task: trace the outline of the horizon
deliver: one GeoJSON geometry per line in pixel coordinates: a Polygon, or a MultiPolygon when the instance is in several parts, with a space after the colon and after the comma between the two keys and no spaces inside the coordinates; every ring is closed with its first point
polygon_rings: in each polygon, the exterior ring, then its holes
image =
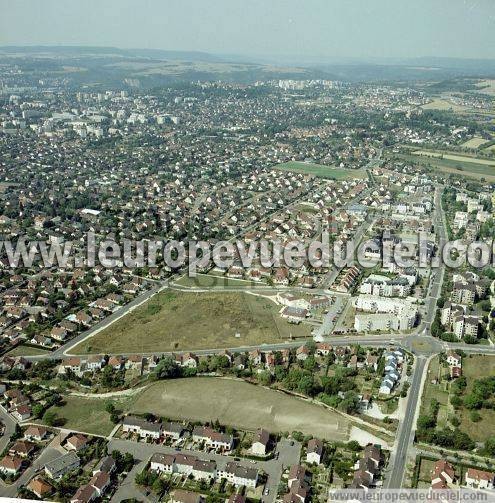
{"type": "Polygon", "coordinates": [[[413,7],[404,2],[397,3],[390,0],[378,0],[371,5],[363,0],[348,2],[311,0],[302,6],[296,1],[275,0],[268,5],[256,0],[246,9],[241,1],[214,0],[207,7],[195,0],[163,2],[151,0],[137,8],[134,0],[110,0],[102,4],[93,0],[80,4],[51,0],[33,5],[29,0],[13,4],[0,0],[4,15],[0,21],[0,46],[38,46],[107,47],[208,53],[214,55],[236,55],[247,58],[290,59],[302,61],[331,61],[337,59],[367,60],[377,58],[390,59],[445,58],[474,60],[493,59],[495,44],[493,34],[495,11],[490,0],[465,0],[454,5],[447,0],[440,0],[434,4],[427,0],[419,0],[413,7]]]}

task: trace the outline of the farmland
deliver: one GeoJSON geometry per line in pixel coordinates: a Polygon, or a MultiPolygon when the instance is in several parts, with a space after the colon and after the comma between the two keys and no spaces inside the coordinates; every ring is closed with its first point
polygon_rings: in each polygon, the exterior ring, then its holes
{"type": "Polygon", "coordinates": [[[176,419],[186,419],[198,421],[209,421],[217,419],[222,423],[243,429],[253,430],[261,427],[274,432],[292,431],[297,430],[309,435],[313,435],[331,440],[348,440],[349,422],[338,414],[319,406],[279,392],[235,380],[212,378],[195,378],[158,382],[139,394],[130,408],[131,412],[150,412],[158,415],[171,416],[176,419]],[[287,414],[288,409],[291,413],[287,414]]]}
{"type": "Polygon", "coordinates": [[[485,138],[475,137],[468,140],[461,145],[462,147],[467,148],[476,149],[480,147],[488,142],[485,138]]]}
{"type": "Polygon", "coordinates": [[[293,161],[277,165],[273,168],[280,170],[311,175],[322,178],[326,178],[338,180],[357,178],[362,178],[366,177],[366,172],[363,170],[353,170],[311,163],[293,161]]]}
{"type": "Polygon", "coordinates": [[[437,170],[449,174],[455,174],[479,179],[483,178],[488,181],[495,181],[495,160],[485,159],[467,155],[462,155],[441,151],[417,150],[406,153],[394,154],[399,158],[408,162],[418,163],[433,170],[437,170]]]}
{"type": "Polygon", "coordinates": [[[192,293],[169,291],[164,291],[103,330],[82,342],[71,351],[75,354],[89,353],[148,352],[247,346],[286,340],[293,336],[309,336],[309,328],[303,325],[299,326],[290,325],[278,316],[279,306],[266,298],[243,293],[192,293]]]}

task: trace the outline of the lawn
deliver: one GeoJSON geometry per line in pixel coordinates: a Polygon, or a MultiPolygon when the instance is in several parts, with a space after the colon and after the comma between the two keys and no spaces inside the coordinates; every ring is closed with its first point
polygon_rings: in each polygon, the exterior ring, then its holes
{"type": "Polygon", "coordinates": [[[293,161],[290,162],[279,164],[273,167],[276,169],[296,173],[301,173],[311,175],[322,178],[326,178],[338,180],[357,178],[364,178],[367,176],[365,170],[355,170],[333,167],[335,166],[328,166],[312,163],[293,161]]]}
{"type": "Polygon", "coordinates": [[[223,424],[243,429],[254,430],[261,427],[273,432],[281,432],[298,430],[306,434],[337,441],[347,441],[350,424],[345,418],[336,413],[322,407],[283,393],[246,383],[238,380],[203,377],[199,378],[170,380],[157,382],[136,397],[130,408],[130,412],[149,412],[171,418],[198,421],[209,421],[217,419],[223,424]]]}
{"type": "Polygon", "coordinates": [[[100,332],[76,346],[70,353],[76,354],[91,353],[108,353],[151,352],[216,348],[230,348],[242,346],[284,341],[292,337],[305,337],[310,335],[309,325],[290,325],[278,315],[279,306],[265,298],[244,293],[211,292],[197,293],[166,291],[162,292],[100,332]]]}
{"type": "Polygon", "coordinates": [[[112,430],[114,425],[110,420],[110,415],[105,409],[106,403],[111,400],[118,409],[125,409],[126,400],[121,400],[97,398],[90,398],[71,396],[64,397],[65,405],[60,407],[56,406],[49,409],[56,412],[57,416],[65,421],[62,427],[78,431],[99,435],[108,435],[112,430]]]}

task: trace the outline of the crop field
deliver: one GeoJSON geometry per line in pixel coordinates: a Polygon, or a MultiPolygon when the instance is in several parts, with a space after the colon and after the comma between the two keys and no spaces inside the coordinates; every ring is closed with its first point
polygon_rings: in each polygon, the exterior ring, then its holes
{"type": "Polygon", "coordinates": [[[480,147],[488,142],[489,141],[485,139],[480,137],[475,137],[468,140],[461,145],[463,147],[467,148],[476,149],[480,147]]]}
{"type": "Polygon", "coordinates": [[[419,150],[411,153],[414,155],[431,157],[450,160],[454,161],[458,161],[462,163],[467,163],[480,164],[495,167],[495,160],[484,159],[462,155],[450,154],[442,152],[435,152],[423,150],[419,150]]]}
{"type": "Polygon", "coordinates": [[[101,353],[123,353],[136,352],[143,353],[179,350],[192,350],[212,348],[232,348],[242,346],[284,341],[292,337],[305,337],[310,335],[309,325],[290,325],[278,315],[280,307],[266,298],[245,293],[210,292],[196,293],[168,291],[162,292],[95,335],[85,340],[70,351],[74,354],[101,353]]]}
{"type": "Polygon", "coordinates": [[[343,417],[336,413],[298,398],[240,381],[230,379],[208,378],[194,378],[163,381],[158,382],[139,394],[130,407],[130,412],[148,412],[176,419],[184,419],[200,421],[209,421],[217,419],[223,424],[243,429],[254,430],[261,427],[274,432],[292,431],[297,430],[309,435],[313,435],[335,441],[347,441],[350,423],[343,417]]]}
{"type": "Polygon", "coordinates": [[[366,170],[354,170],[316,164],[303,162],[291,161],[290,162],[279,164],[273,167],[275,169],[297,173],[301,173],[311,175],[318,177],[338,180],[358,178],[366,178],[366,170]]]}
{"type": "Polygon", "coordinates": [[[479,179],[483,178],[491,182],[495,181],[495,161],[473,157],[450,154],[443,155],[439,152],[419,151],[415,151],[415,153],[405,154],[395,154],[395,156],[405,161],[418,163],[426,167],[449,174],[454,174],[479,179]],[[417,152],[425,152],[421,155],[418,155],[417,152]]]}

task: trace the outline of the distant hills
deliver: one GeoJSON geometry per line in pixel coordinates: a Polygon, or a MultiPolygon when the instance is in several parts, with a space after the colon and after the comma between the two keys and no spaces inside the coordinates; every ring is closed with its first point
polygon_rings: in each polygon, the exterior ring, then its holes
{"type": "Polygon", "coordinates": [[[131,85],[148,88],[174,82],[197,80],[218,80],[248,83],[258,80],[281,79],[323,79],[361,82],[441,82],[459,78],[495,78],[495,60],[460,59],[452,58],[375,59],[371,60],[314,58],[310,61],[290,57],[226,55],[194,51],[173,51],[158,49],[124,49],[111,47],[55,46],[0,46],[0,62],[14,62],[35,78],[53,74],[64,75],[67,81],[77,86],[84,85],[122,86],[131,85]]]}

